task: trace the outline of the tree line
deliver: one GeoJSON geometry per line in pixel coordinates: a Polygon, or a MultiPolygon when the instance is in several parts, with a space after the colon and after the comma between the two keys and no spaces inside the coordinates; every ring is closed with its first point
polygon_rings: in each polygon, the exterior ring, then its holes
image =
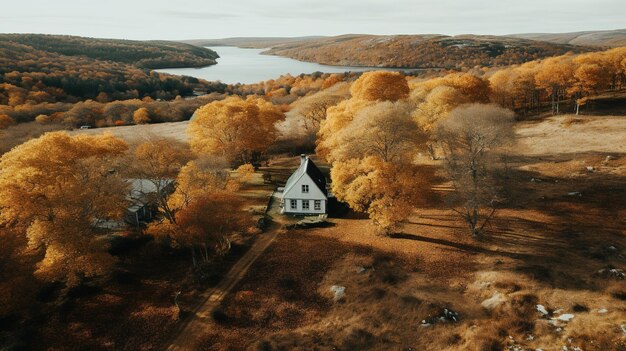
{"type": "Polygon", "coordinates": [[[81,56],[103,61],[111,61],[129,64],[137,67],[151,69],[185,67],[200,67],[217,64],[216,60],[219,56],[215,51],[205,48],[177,42],[165,41],[141,41],[88,38],[75,36],[35,34],[0,34],[0,41],[8,41],[30,47],[37,50],[68,56],[81,56]]]}
{"type": "Polygon", "coordinates": [[[107,101],[149,97],[156,99],[172,99],[179,95],[191,95],[196,88],[205,92],[214,91],[223,91],[224,85],[217,83],[211,83],[190,77],[184,77],[162,74],[120,62],[99,60],[76,56],[67,56],[52,52],[33,49],[32,47],[9,41],[0,41],[0,104],[14,106],[29,104],[64,102],[72,103],[89,99],[98,99],[107,101]]]}

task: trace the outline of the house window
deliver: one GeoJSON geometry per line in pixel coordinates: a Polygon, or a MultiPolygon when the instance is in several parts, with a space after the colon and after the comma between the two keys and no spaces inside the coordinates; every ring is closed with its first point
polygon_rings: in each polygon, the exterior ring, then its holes
{"type": "Polygon", "coordinates": [[[314,200],[314,210],[318,211],[321,210],[321,200],[314,200]]]}
{"type": "Polygon", "coordinates": [[[292,210],[296,210],[297,208],[297,200],[292,200],[294,199],[290,200],[290,207],[292,210]]]}
{"type": "Polygon", "coordinates": [[[302,192],[304,193],[308,193],[309,191],[309,185],[302,185],[302,192]]]}
{"type": "Polygon", "coordinates": [[[309,208],[309,200],[303,200],[302,202],[302,206],[303,210],[309,210],[310,206],[309,208]]]}

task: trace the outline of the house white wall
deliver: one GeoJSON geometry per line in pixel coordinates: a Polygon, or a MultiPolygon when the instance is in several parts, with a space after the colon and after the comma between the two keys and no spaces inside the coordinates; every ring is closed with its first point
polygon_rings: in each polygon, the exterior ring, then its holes
{"type": "Polygon", "coordinates": [[[284,199],[284,213],[307,214],[326,214],[326,200],[320,200],[298,199],[284,199]],[[320,210],[315,210],[315,201],[320,201],[320,210]],[[296,209],[291,208],[291,201],[296,201],[296,209]],[[309,202],[309,209],[304,209],[304,202],[309,202]]]}
{"type": "Polygon", "coordinates": [[[322,214],[326,213],[326,196],[318,187],[308,174],[304,173],[289,189],[285,189],[283,195],[283,204],[285,213],[297,213],[318,214],[322,214]],[[315,210],[314,203],[315,199],[321,201],[320,206],[321,204],[320,210],[315,210]],[[297,204],[297,208],[295,210],[291,208],[291,200],[296,200],[297,204]],[[309,209],[307,210],[303,208],[303,201],[309,201],[309,209]],[[302,191],[302,185],[308,185],[309,191],[306,193],[302,191]]]}

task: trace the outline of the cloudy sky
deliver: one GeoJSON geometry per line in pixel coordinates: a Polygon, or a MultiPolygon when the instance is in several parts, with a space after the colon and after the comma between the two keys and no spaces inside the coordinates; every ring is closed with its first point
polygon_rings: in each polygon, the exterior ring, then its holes
{"type": "Polygon", "coordinates": [[[262,0],[100,0],[0,0],[2,4],[0,14],[0,33],[40,33],[65,34],[109,38],[144,39],[176,39],[217,38],[243,36],[283,36],[334,35],[350,33],[388,34],[417,34],[422,33],[453,34],[502,34],[540,32],[561,32],[626,28],[626,0],[262,0]]]}

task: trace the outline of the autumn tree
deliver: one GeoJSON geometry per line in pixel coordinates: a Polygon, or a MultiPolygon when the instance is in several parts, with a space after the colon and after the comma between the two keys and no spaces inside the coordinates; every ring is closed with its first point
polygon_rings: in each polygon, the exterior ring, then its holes
{"type": "Polygon", "coordinates": [[[573,82],[567,92],[576,100],[576,114],[579,115],[580,106],[585,105],[590,95],[599,93],[601,91],[609,88],[611,84],[611,77],[610,62],[604,54],[598,53],[580,55],[572,60],[576,66],[573,77],[573,82]]]}
{"type": "Polygon", "coordinates": [[[238,188],[237,182],[231,178],[228,168],[229,164],[226,160],[212,157],[204,157],[190,161],[180,169],[175,183],[176,187],[175,192],[168,198],[168,206],[174,215],[181,209],[187,206],[196,199],[206,194],[217,192],[227,191],[238,188]]]}
{"type": "Polygon", "coordinates": [[[356,81],[352,88],[353,97],[328,109],[327,118],[321,123],[317,152],[332,164],[331,175],[333,192],[338,199],[349,204],[352,209],[368,213],[380,233],[388,234],[396,230],[401,222],[409,216],[419,199],[416,190],[419,186],[419,171],[412,163],[416,147],[420,141],[420,132],[411,114],[411,104],[407,100],[409,88],[403,76],[386,72],[379,72],[375,74],[365,74],[356,81]],[[373,86],[378,84],[389,84],[389,87],[373,86]]]}
{"type": "MultiPolygon", "coordinates": [[[[491,94],[490,83],[484,79],[468,73],[454,73],[448,75],[415,83],[412,91],[410,95],[410,100],[414,106],[413,117],[415,121],[419,126],[420,130],[427,134],[431,134],[439,121],[444,120],[452,110],[462,104],[476,102],[487,102],[491,94]]],[[[427,151],[433,160],[438,159],[435,145],[431,142],[425,143],[427,151]]]]}
{"type": "Polygon", "coordinates": [[[338,131],[333,137],[337,142],[328,155],[328,160],[344,160],[354,158],[363,158],[367,156],[376,156],[384,162],[404,162],[406,158],[410,161],[420,139],[420,134],[416,124],[411,115],[411,105],[405,101],[385,101],[361,108],[354,116],[351,122],[338,131]]]}
{"type": "Polygon", "coordinates": [[[543,61],[538,70],[535,78],[538,88],[548,91],[551,97],[552,113],[557,115],[560,111],[560,102],[569,87],[572,80],[574,69],[570,56],[550,58],[543,61]]]}
{"type": "Polygon", "coordinates": [[[15,122],[11,117],[5,114],[0,114],[0,129],[5,129],[14,124],[15,122]]]}
{"type": "Polygon", "coordinates": [[[133,114],[133,122],[136,124],[146,124],[150,122],[151,121],[149,112],[148,111],[145,107],[144,107],[137,109],[133,114]]]}
{"type": "Polygon", "coordinates": [[[467,103],[483,103],[488,102],[491,91],[489,81],[483,79],[467,73],[461,74],[455,73],[417,83],[412,92],[410,99],[415,106],[414,117],[422,129],[429,132],[432,131],[438,120],[445,119],[450,111],[460,105],[467,103]]]}
{"type": "Polygon", "coordinates": [[[494,216],[501,200],[494,170],[496,164],[494,156],[502,146],[513,142],[514,138],[513,126],[514,120],[514,112],[494,105],[468,104],[457,108],[451,112],[447,119],[440,122],[436,131],[437,139],[441,144],[445,154],[445,165],[447,173],[454,185],[455,193],[452,209],[462,217],[467,224],[472,235],[477,236],[482,235],[484,228],[494,216]]]}
{"type": "Polygon", "coordinates": [[[360,78],[353,83],[351,89],[352,97],[359,100],[374,101],[395,101],[407,98],[409,94],[409,88],[404,75],[399,72],[383,71],[370,71],[362,74],[360,78]]]}
{"type": "Polygon", "coordinates": [[[240,182],[244,182],[249,180],[256,171],[254,166],[253,165],[248,163],[240,166],[236,169],[236,173],[238,174],[238,179],[240,182]]]}
{"type": "Polygon", "coordinates": [[[256,162],[260,156],[277,139],[276,122],[284,119],[284,115],[280,109],[267,101],[256,97],[249,97],[245,100],[239,97],[230,97],[221,101],[216,101],[199,108],[190,123],[188,129],[192,149],[198,154],[205,154],[224,157],[234,164],[240,164],[256,162]]]}
{"type": "Polygon", "coordinates": [[[402,222],[407,219],[416,206],[422,201],[420,192],[426,185],[418,168],[408,162],[396,163],[386,162],[377,156],[367,156],[361,159],[356,158],[335,162],[331,170],[332,188],[333,194],[341,201],[346,202],[354,211],[367,213],[379,232],[383,234],[390,234],[397,230],[402,222]]]}
{"type": "Polygon", "coordinates": [[[38,277],[49,281],[64,280],[69,287],[78,284],[85,278],[104,274],[115,260],[106,252],[106,242],[97,238],[93,226],[99,220],[120,218],[126,205],[127,183],[114,172],[109,172],[115,165],[115,160],[126,151],[127,145],[121,140],[109,135],[92,136],[84,135],[71,136],[63,132],[55,132],[27,142],[4,154],[0,160],[0,224],[27,235],[29,248],[42,255],[35,272],[38,277]]]}
{"type": "Polygon", "coordinates": [[[453,87],[446,85],[442,85],[434,88],[420,101],[416,105],[413,114],[415,120],[423,131],[429,132],[433,131],[438,121],[447,117],[448,113],[458,106],[464,103],[469,103],[470,101],[461,91],[453,87]]]}
{"type": "Polygon", "coordinates": [[[307,107],[304,113],[304,124],[306,129],[315,131],[319,130],[320,125],[323,120],[326,119],[326,113],[328,108],[336,104],[340,100],[336,97],[327,97],[311,102],[307,107]]]}
{"type": "Polygon", "coordinates": [[[338,133],[353,120],[356,113],[363,107],[371,105],[373,103],[354,99],[349,99],[343,101],[335,106],[329,108],[327,112],[327,118],[321,123],[317,140],[316,153],[331,163],[334,161],[331,154],[339,145],[338,133]]]}
{"type": "Polygon", "coordinates": [[[230,241],[228,235],[235,231],[242,230],[251,225],[250,220],[241,209],[243,201],[231,191],[231,183],[236,181],[232,180],[226,170],[228,164],[218,159],[210,158],[190,161],[181,169],[176,179],[176,190],[167,201],[167,207],[171,215],[165,220],[150,223],[147,232],[176,248],[185,248],[190,250],[193,266],[197,267],[209,262],[215,257],[226,253],[230,248],[230,241]]]}

